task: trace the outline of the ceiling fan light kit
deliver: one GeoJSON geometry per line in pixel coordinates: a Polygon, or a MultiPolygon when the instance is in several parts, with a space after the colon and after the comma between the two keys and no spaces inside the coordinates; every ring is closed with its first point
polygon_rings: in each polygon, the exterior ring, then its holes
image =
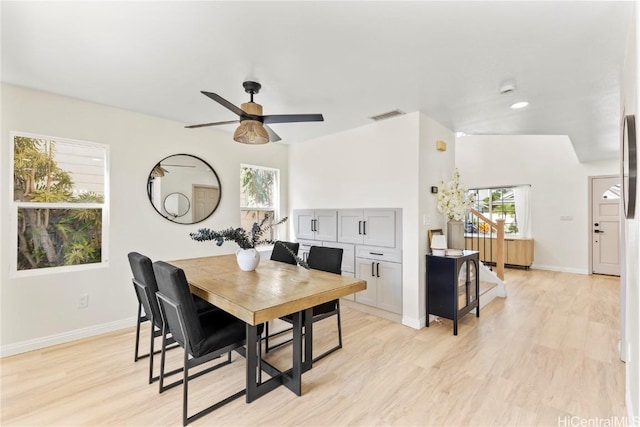
{"type": "Polygon", "coordinates": [[[240,143],[249,144],[265,144],[269,142],[269,136],[262,123],[254,120],[243,120],[235,131],[233,136],[233,140],[240,143]]]}
{"type": "Polygon", "coordinates": [[[234,133],[233,139],[237,142],[248,144],[263,144],[282,140],[272,129],[265,125],[267,123],[282,123],[299,122],[324,121],[322,114],[299,114],[277,115],[262,115],[262,106],[253,101],[253,95],[258,93],[261,87],[260,83],[249,81],[243,83],[244,91],[250,94],[250,102],[242,104],[240,108],[218,95],[210,92],[202,91],[203,94],[220,104],[239,116],[239,120],[200,124],[185,126],[187,128],[196,128],[228,124],[240,121],[240,124],[234,133]]]}

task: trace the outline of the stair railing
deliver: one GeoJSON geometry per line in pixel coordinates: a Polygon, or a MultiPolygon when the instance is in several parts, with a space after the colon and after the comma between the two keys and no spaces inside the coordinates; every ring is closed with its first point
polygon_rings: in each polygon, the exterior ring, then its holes
{"type": "Polygon", "coordinates": [[[484,263],[489,265],[492,271],[495,264],[496,274],[501,280],[504,280],[504,263],[505,259],[504,246],[504,219],[498,219],[494,222],[475,209],[471,209],[471,211],[467,216],[465,224],[471,224],[471,230],[466,230],[465,236],[471,238],[469,241],[465,238],[465,249],[478,250],[481,255],[480,260],[484,263]],[[495,255],[493,240],[495,236],[495,255]]]}

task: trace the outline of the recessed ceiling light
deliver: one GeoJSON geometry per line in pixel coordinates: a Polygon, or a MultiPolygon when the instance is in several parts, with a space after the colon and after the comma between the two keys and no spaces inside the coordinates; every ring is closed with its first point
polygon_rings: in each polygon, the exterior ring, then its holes
{"type": "Polygon", "coordinates": [[[522,102],[517,102],[511,105],[510,107],[513,109],[519,109],[527,107],[530,104],[526,101],[520,101],[522,102]]]}
{"type": "Polygon", "coordinates": [[[455,132],[454,136],[457,138],[466,136],[466,133],[464,132],[455,132]]]}

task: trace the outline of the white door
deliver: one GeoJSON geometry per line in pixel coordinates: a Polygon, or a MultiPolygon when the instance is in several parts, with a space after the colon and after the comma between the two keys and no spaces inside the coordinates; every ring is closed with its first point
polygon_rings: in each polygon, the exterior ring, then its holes
{"type": "Polygon", "coordinates": [[[592,254],[593,274],[620,275],[620,186],[618,177],[598,177],[592,179],[592,245],[593,249],[592,254]]]}
{"type": "Polygon", "coordinates": [[[193,222],[198,222],[208,217],[216,207],[220,196],[220,191],[218,187],[203,186],[199,185],[193,185],[193,203],[194,205],[192,214],[193,216],[193,222]]]}

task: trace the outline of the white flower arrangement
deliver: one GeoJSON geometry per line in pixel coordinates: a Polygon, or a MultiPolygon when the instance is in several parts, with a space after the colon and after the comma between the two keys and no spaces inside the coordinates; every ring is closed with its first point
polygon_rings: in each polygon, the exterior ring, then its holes
{"type": "Polygon", "coordinates": [[[446,216],[447,221],[462,221],[473,205],[473,197],[467,194],[466,189],[460,180],[460,172],[456,169],[453,175],[453,180],[446,184],[443,180],[438,187],[437,206],[438,211],[446,216]]]}

